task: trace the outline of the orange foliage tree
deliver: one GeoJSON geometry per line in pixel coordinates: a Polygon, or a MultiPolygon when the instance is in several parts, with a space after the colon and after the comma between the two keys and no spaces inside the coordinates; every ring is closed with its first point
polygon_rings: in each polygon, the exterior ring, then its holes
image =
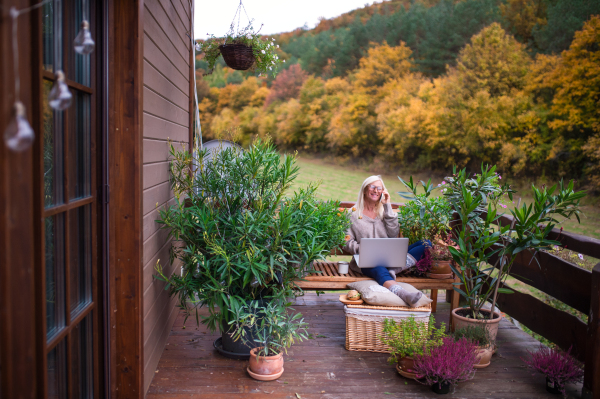
{"type": "Polygon", "coordinates": [[[266,99],[266,104],[267,106],[275,101],[284,101],[293,98],[297,98],[301,87],[308,75],[302,69],[298,64],[290,65],[290,68],[279,73],[271,86],[271,91],[269,95],[266,99]]]}

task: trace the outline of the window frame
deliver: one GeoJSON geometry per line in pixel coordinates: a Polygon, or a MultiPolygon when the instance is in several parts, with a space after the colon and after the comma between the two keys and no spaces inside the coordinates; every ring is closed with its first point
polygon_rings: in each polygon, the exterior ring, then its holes
{"type": "MultiPolygon", "coordinates": [[[[105,306],[98,301],[102,296],[102,257],[101,244],[103,223],[102,200],[102,154],[99,150],[103,130],[99,124],[102,98],[102,63],[103,59],[101,1],[89,1],[90,30],[96,43],[95,51],[90,55],[90,87],[69,79],[70,59],[79,56],[70,51],[61,51],[61,68],[65,73],[65,81],[74,96],[70,108],[62,112],[62,143],[56,144],[62,146],[62,203],[46,206],[44,199],[44,144],[43,121],[44,82],[55,82],[55,73],[43,69],[43,46],[34,43],[43,43],[42,14],[43,8],[33,14],[39,28],[34,31],[32,48],[36,58],[34,74],[37,78],[34,87],[35,96],[34,129],[37,133],[37,139],[34,144],[34,193],[36,188],[38,195],[34,195],[36,248],[35,255],[36,319],[37,365],[37,397],[47,397],[49,388],[48,373],[48,355],[63,342],[65,347],[64,365],[66,385],[66,398],[74,398],[72,378],[73,335],[91,314],[92,357],[91,361],[92,369],[91,380],[93,397],[101,397],[104,390],[103,377],[104,352],[103,313],[105,306]],[[45,218],[63,214],[63,232],[60,238],[63,242],[64,272],[62,276],[64,322],[51,337],[47,336],[45,233],[45,218]],[[69,151],[74,152],[70,148],[70,114],[75,112],[76,90],[89,96],[90,121],[89,144],[89,194],[81,198],[70,199],[70,190],[74,182],[70,182],[69,176],[74,163],[69,151]],[[89,208],[89,224],[91,300],[81,307],[72,310],[70,269],[73,264],[71,257],[71,224],[74,210],[89,208]]],[[[58,28],[62,30],[62,49],[72,45],[67,33],[69,28],[69,3],[62,1],[62,24],[58,28]]],[[[57,31],[57,26],[53,23],[54,37],[57,31]]]]}

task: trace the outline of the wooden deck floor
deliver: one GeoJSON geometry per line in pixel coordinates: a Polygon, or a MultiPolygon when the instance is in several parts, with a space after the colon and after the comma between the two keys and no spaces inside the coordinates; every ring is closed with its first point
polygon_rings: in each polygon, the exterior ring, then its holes
{"type": "MultiPolygon", "coordinates": [[[[387,354],[348,351],[344,349],[345,335],[345,324],[343,306],[338,300],[338,294],[326,294],[318,297],[313,293],[309,293],[299,299],[295,309],[301,312],[310,326],[310,332],[314,338],[294,346],[285,357],[285,372],[277,381],[261,382],[251,379],[246,372],[247,361],[232,360],[221,357],[213,348],[213,341],[219,336],[208,332],[204,326],[197,328],[191,317],[183,329],[183,316],[179,316],[171,333],[146,398],[270,398],[308,399],[313,398],[429,398],[438,397],[428,387],[402,377],[386,362],[387,354]]],[[[527,356],[526,349],[535,349],[539,343],[507,321],[502,320],[498,337],[499,349],[492,359],[491,367],[477,371],[474,380],[461,383],[450,397],[457,398],[539,398],[558,397],[545,392],[544,377],[540,375],[533,376],[519,358],[527,356]]],[[[439,302],[436,317],[437,322],[449,322],[449,303],[439,302]]],[[[576,398],[580,397],[581,388],[580,384],[567,387],[569,397],[576,398]]]]}

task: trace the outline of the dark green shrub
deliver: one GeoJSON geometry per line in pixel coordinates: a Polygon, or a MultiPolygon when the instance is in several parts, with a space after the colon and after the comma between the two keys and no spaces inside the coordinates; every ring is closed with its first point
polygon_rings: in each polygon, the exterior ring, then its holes
{"type": "Polygon", "coordinates": [[[193,310],[206,305],[210,314],[202,320],[211,330],[222,329],[242,307],[254,300],[267,299],[285,307],[288,298],[302,293],[295,282],[311,271],[313,260],[324,258],[333,249],[344,243],[345,232],[349,225],[348,213],[338,211],[339,202],[320,202],[315,199],[316,186],[310,186],[286,196],[290,187],[298,172],[294,156],[280,156],[271,143],[258,141],[248,149],[228,148],[212,152],[198,151],[195,156],[184,150],[178,152],[171,145],[171,185],[175,193],[176,204],[160,211],[159,222],[175,241],[171,250],[171,261],[181,260],[182,272],[175,271],[170,277],[164,274],[161,266],[157,265],[157,278],[166,282],[171,295],[178,295],[181,308],[193,310]]]}

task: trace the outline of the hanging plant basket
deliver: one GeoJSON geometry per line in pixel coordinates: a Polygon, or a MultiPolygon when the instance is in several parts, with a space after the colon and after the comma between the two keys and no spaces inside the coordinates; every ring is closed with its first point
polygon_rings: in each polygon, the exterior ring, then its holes
{"type": "Polygon", "coordinates": [[[224,59],[227,66],[233,69],[238,70],[247,70],[253,66],[255,59],[252,48],[253,47],[242,44],[225,44],[218,47],[224,59]]]}
{"type": "Polygon", "coordinates": [[[239,70],[244,71],[252,68],[260,76],[264,74],[275,76],[279,66],[286,60],[280,60],[278,53],[279,45],[276,44],[274,38],[263,38],[259,35],[260,29],[257,32],[253,27],[253,20],[249,19],[241,0],[229,30],[225,37],[218,38],[212,35],[200,45],[201,51],[205,53],[204,59],[208,64],[208,74],[213,72],[217,60],[222,55],[227,66],[235,70],[239,70]],[[240,29],[240,20],[242,12],[246,13],[249,23],[245,28],[240,29]]]}

